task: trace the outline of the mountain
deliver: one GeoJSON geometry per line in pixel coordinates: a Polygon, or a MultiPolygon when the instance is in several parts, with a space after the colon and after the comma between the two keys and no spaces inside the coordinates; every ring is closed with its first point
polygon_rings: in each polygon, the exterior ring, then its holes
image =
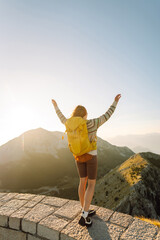
{"type": "Polygon", "coordinates": [[[144,152],[151,152],[149,148],[146,148],[142,146],[134,146],[136,147],[132,147],[132,149],[135,153],[144,152]]]}
{"type": "Polygon", "coordinates": [[[57,154],[59,150],[60,149],[67,148],[67,140],[66,136],[62,142],[62,133],[60,132],[55,132],[53,133],[42,128],[38,128],[38,129],[31,130],[24,133],[18,137],[1,146],[0,149],[0,163],[7,162],[11,162],[19,160],[23,157],[28,156],[28,154],[33,153],[38,153],[38,154],[42,153],[49,154],[53,156],[57,159],[58,158],[57,154]]]}
{"type": "Polygon", "coordinates": [[[112,170],[107,174],[97,181],[93,200],[93,204],[95,204],[121,212],[129,214],[133,216],[142,216],[155,219],[160,219],[160,162],[160,155],[149,152],[144,152],[135,154],[127,160],[112,170]]]}
{"type": "MultiPolygon", "coordinates": [[[[6,190],[23,192],[38,193],[36,194],[44,193],[48,195],[60,196],[64,198],[78,199],[77,187],[79,182],[79,179],[74,158],[68,148],[66,134],[63,141],[62,138],[63,133],[59,132],[51,132],[41,128],[31,130],[24,133],[18,137],[1,146],[0,149],[0,191],[6,190]]],[[[102,177],[113,168],[120,164],[135,153],[127,147],[117,147],[98,137],[98,173],[97,180],[102,177]]]]}
{"type": "Polygon", "coordinates": [[[143,152],[152,152],[158,154],[160,154],[160,150],[159,146],[160,140],[160,133],[149,133],[151,134],[133,135],[117,136],[113,138],[108,138],[109,141],[113,144],[115,144],[119,146],[123,146],[126,145],[136,153],[143,152]]]}

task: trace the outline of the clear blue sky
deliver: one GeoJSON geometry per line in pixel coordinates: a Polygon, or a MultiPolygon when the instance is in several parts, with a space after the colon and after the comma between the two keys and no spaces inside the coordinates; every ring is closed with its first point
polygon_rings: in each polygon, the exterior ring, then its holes
{"type": "Polygon", "coordinates": [[[62,0],[26,0],[0,0],[0,121],[0,145],[28,130],[41,127],[51,131],[64,131],[65,129],[55,114],[51,99],[55,99],[65,116],[69,117],[74,108],[79,104],[84,105],[89,113],[88,118],[93,118],[101,115],[109,108],[117,94],[121,93],[121,98],[113,116],[98,131],[98,135],[104,139],[118,135],[123,135],[135,133],[140,134],[154,132],[160,132],[160,64],[160,1],[156,0],[151,1],[145,0],[104,0],[85,0],[78,1],[62,0]]]}

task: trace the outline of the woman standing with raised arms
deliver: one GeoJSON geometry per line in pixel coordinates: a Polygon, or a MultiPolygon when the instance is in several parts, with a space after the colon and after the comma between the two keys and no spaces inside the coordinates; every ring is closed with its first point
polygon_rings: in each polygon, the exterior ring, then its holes
{"type": "MultiPolygon", "coordinates": [[[[87,120],[87,116],[88,114],[86,109],[84,106],[78,105],[74,110],[72,114],[72,117],[80,117],[86,120],[89,141],[91,142],[95,141],[94,149],[80,156],[74,156],[76,165],[80,179],[80,181],[78,191],[80,201],[82,208],[82,212],[81,217],[79,221],[79,224],[83,226],[91,226],[92,222],[89,216],[91,216],[95,214],[95,210],[89,210],[90,205],[94,194],[95,184],[96,184],[97,170],[98,163],[97,162],[97,139],[96,132],[97,134],[97,129],[109,119],[113,113],[122,94],[118,94],[115,98],[112,104],[109,108],[104,114],[97,118],[87,120]],[[86,185],[88,179],[88,186],[86,191],[86,185]]],[[[54,106],[56,112],[61,122],[64,124],[66,123],[67,119],[62,113],[58,107],[56,101],[52,99],[52,102],[54,106]]]]}

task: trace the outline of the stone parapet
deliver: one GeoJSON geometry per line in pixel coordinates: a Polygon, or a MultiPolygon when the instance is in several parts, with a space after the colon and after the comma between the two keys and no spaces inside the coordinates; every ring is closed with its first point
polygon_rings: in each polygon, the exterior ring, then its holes
{"type": "Polygon", "coordinates": [[[91,217],[93,223],[91,227],[83,227],[78,224],[81,214],[81,209],[80,202],[78,201],[60,198],[43,195],[15,193],[8,193],[0,192],[0,240],[71,240],[75,239],[80,240],[140,240],[160,240],[160,229],[156,226],[143,221],[126,214],[121,213],[108,209],[93,205],[90,206],[96,210],[96,215],[91,217]]]}

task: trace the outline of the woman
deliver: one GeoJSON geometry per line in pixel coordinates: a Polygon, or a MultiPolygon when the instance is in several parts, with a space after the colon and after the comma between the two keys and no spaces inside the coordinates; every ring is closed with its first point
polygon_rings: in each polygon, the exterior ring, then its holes
{"type": "MultiPolygon", "coordinates": [[[[94,194],[95,184],[96,184],[97,170],[97,149],[89,152],[79,157],[75,157],[75,161],[78,172],[80,179],[80,181],[78,191],[80,201],[82,208],[82,213],[81,217],[79,221],[79,224],[83,226],[91,226],[92,222],[89,216],[91,216],[95,214],[95,210],[89,210],[90,205],[94,194]],[[88,181],[88,186],[86,191],[86,189],[87,179],[88,181]]],[[[87,115],[87,111],[84,106],[78,105],[72,113],[72,117],[81,117],[85,119],[86,119],[89,140],[92,141],[96,139],[97,139],[96,132],[97,134],[97,129],[109,119],[113,113],[121,96],[121,94],[119,94],[115,97],[114,101],[110,107],[105,114],[104,114],[98,118],[87,120],[87,115]]],[[[62,123],[63,123],[64,125],[67,120],[58,107],[56,101],[52,99],[52,102],[54,106],[56,112],[62,123]]]]}

